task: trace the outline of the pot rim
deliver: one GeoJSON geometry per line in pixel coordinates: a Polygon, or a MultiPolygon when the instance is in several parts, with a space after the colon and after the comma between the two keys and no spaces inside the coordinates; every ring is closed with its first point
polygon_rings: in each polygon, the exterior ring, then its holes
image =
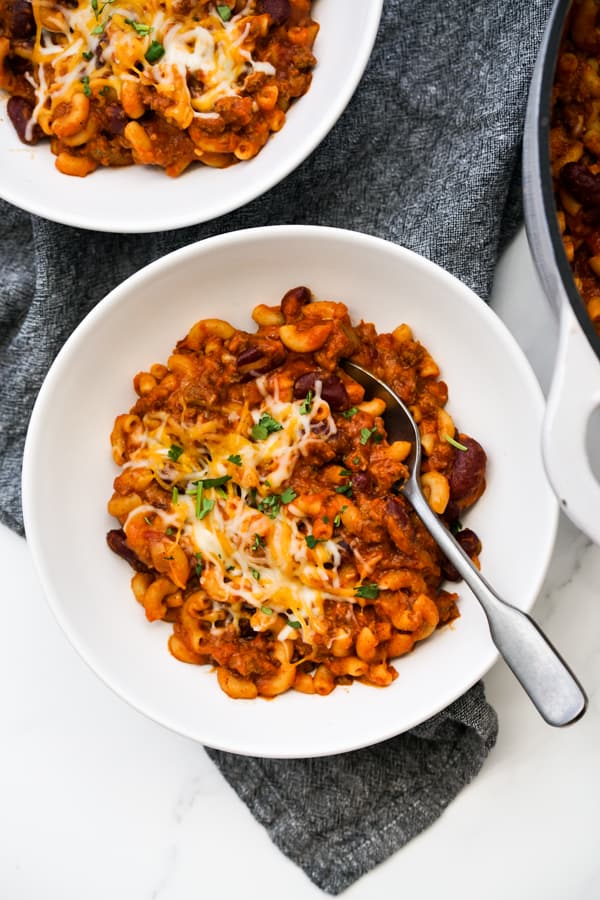
{"type": "MultiPolygon", "coordinates": [[[[524,195],[525,224],[536,264],[545,287],[551,286],[547,271],[549,254],[551,254],[559,274],[562,290],[562,297],[552,297],[559,307],[566,297],[596,356],[600,361],[600,340],[581,296],[575,285],[571,268],[567,259],[558,225],[551,170],[550,149],[550,106],[558,54],[572,0],[556,0],[550,17],[539,53],[529,98],[527,121],[524,136],[523,169],[524,195]],[[540,227],[532,208],[536,191],[541,198],[546,228],[540,227]]],[[[557,290],[551,290],[550,294],[556,294],[557,290]]]]}

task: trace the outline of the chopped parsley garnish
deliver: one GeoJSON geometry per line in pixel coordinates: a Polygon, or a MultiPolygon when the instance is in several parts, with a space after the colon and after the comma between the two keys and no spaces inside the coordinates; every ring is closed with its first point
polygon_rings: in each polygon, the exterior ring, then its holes
{"type": "Polygon", "coordinates": [[[291,487],[287,487],[280,496],[281,502],[286,505],[292,502],[297,496],[291,487]]]}
{"type": "Polygon", "coordinates": [[[216,488],[222,486],[231,480],[231,476],[227,475],[218,477],[202,479],[198,481],[198,484],[202,484],[204,488],[216,488]]]}
{"type": "Polygon", "coordinates": [[[172,496],[171,501],[173,505],[177,505],[178,504],[179,496],[179,491],[177,487],[178,486],[173,486],[172,492],[172,496]]]}
{"type": "Polygon", "coordinates": [[[369,599],[374,599],[378,597],[379,593],[379,586],[375,583],[368,583],[359,586],[355,588],[355,595],[362,598],[369,599]]]}
{"type": "Polygon", "coordinates": [[[223,4],[219,4],[216,8],[217,12],[222,20],[222,21],[226,22],[230,20],[232,16],[232,12],[231,8],[227,5],[223,4]]]}
{"type": "Polygon", "coordinates": [[[313,390],[308,390],[307,394],[300,407],[300,413],[304,415],[310,413],[312,409],[312,402],[314,395],[313,390]]]}
{"type": "Polygon", "coordinates": [[[92,91],[90,85],[90,81],[89,76],[85,75],[80,80],[83,86],[83,92],[87,98],[92,97],[92,91]]]}
{"type": "Polygon", "coordinates": [[[99,24],[101,25],[96,26],[91,30],[90,34],[95,35],[102,34],[104,30],[105,25],[99,24]]]}
{"type": "Polygon", "coordinates": [[[360,442],[363,446],[367,444],[370,439],[372,439],[374,443],[380,443],[382,440],[382,435],[378,432],[376,426],[370,429],[365,427],[361,429],[360,434],[360,442]]]}
{"type": "Polygon", "coordinates": [[[139,35],[144,36],[148,36],[153,29],[152,26],[142,23],[137,22],[129,18],[125,19],[126,24],[130,25],[139,35]]]}
{"type": "Polygon", "coordinates": [[[457,449],[463,451],[468,451],[468,447],[461,443],[457,441],[452,437],[446,433],[444,436],[445,440],[451,445],[457,449]]]}
{"type": "Polygon", "coordinates": [[[336,486],[335,492],[345,495],[349,497],[352,495],[352,484],[350,481],[348,484],[336,486]]]}
{"type": "Polygon", "coordinates": [[[314,549],[318,543],[321,543],[322,541],[318,539],[312,534],[306,534],[305,537],[305,541],[307,545],[310,549],[314,549]]]}
{"type": "Polygon", "coordinates": [[[162,58],[165,53],[165,47],[159,42],[153,39],[145,54],[145,58],[148,63],[152,65],[158,62],[162,58]]]}
{"type": "Polygon", "coordinates": [[[361,461],[360,457],[354,457],[352,461],[354,465],[360,465],[361,461]]]}
{"type": "Polygon", "coordinates": [[[358,413],[358,408],[354,406],[347,410],[342,412],[341,414],[343,417],[348,419],[352,417],[358,413]]]}
{"type": "Polygon", "coordinates": [[[227,459],[232,463],[237,466],[241,466],[242,464],[242,459],[240,455],[238,454],[233,454],[227,457],[227,459]]]}
{"type": "Polygon", "coordinates": [[[209,500],[203,496],[204,490],[203,482],[199,481],[196,485],[196,495],[195,514],[197,519],[201,520],[214,508],[215,502],[214,500],[209,500]]]}
{"type": "Polygon", "coordinates": [[[276,494],[269,495],[258,502],[257,508],[266,515],[274,519],[278,515],[281,503],[280,496],[276,494]]]}
{"type": "Polygon", "coordinates": [[[183,447],[179,446],[175,444],[171,444],[167,454],[170,459],[174,461],[177,461],[184,451],[183,452],[183,447]]]}
{"type": "Polygon", "coordinates": [[[97,19],[98,16],[99,8],[98,0],[91,0],[91,7],[97,19]]]}
{"type": "Polygon", "coordinates": [[[198,578],[202,573],[204,567],[204,563],[202,557],[202,553],[198,552],[194,554],[196,559],[195,573],[198,578]]]}
{"type": "Polygon", "coordinates": [[[263,537],[259,534],[255,533],[253,537],[252,550],[257,551],[265,546],[265,541],[263,537]]]}
{"type": "Polygon", "coordinates": [[[175,533],[175,529],[169,526],[169,527],[166,528],[166,534],[167,536],[171,536],[175,533]]]}
{"type": "Polygon", "coordinates": [[[83,51],[81,55],[83,56],[81,57],[87,61],[88,61],[92,59],[94,55],[92,51],[83,51]]]}
{"type": "Polygon", "coordinates": [[[250,573],[251,571],[252,576],[255,580],[259,581],[261,576],[260,572],[256,569],[254,568],[250,568],[250,573]]]}
{"type": "Polygon", "coordinates": [[[336,515],[333,521],[334,527],[339,527],[341,524],[342,516],[345,510],[348,508],[345,504],[336,515]]]}
{"type": "Polygon", "coordinates": [[[301,624],[299,621],[293,620],[288,620],[288,625],[294,628],[299,629],[303,626],[301,624]]]}
{"type": "Polygon", "coordinates": [[[273,610],[270,607],[266,606],[261,606],[260,609],[261,612],[266,615],[269,616],[273,614],[273,610]]]}
{"type": "Polygon", "coordinates": [[[267,413],[263,413],[260,417],[258,423],[253,426],[251,430],[251,436],[256,440],[265,440],[269,434],[282,430],[283,426],[267,413]]]}
{"type": "Polygon", "coordinates": [[[204,518],[214,507],[216,501],[203,498],[201,504],[199,511],[198,510],[198,503],[197,506],[196,513],[196,517],[200,520],[204,518]]]}

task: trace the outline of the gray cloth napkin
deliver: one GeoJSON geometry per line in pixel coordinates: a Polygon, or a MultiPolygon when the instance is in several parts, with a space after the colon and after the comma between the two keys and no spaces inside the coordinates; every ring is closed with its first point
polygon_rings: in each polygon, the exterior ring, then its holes
{"type": "MultiPolygon", "coordinates": [[[[519,221],[519,157],[527,89],[551,0],[454,0],[386,0],[381,26],[370,64],[354,97],[340,121],[311,157],[281,184],[243,209],[200,226],[167,233],[138,236],[108,235],[82,231],[39,220],[0,201],[0,354],[0,520],[21,533],[20,472],[26,424],[40,384],[56,353],[78,322],[105,294],[135,270],[167,252],[204,237],[239,228],[291,222],[347,227],[384,237],[418,251],[451,271],[487,300],[498,254],[519,221]]],[[[248,759],[209,749],[210,756],[275,842],[323,890],[337,894],[435,820],[459,790],[475,776],[496,739],[496,715],[486,702],[480,684],[442,713],[409,733],[368,749],[332,758],[291,761],[248,759]]]]}

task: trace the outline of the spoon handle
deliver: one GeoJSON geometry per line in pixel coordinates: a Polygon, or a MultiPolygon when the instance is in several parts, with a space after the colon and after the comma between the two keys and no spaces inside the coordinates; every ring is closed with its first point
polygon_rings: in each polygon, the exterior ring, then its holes
{"type": "Polygon", "coordinates": [[[458,543],[430,508],[419,487],[410,480],[405,486],[404,493],[438,545],[463,578],[484,609],[494,644],[546,722],[554,726],[563,726],[574,722],[584,714],[587,704],[587,698],[581,686],[562,658],[530,616],[500,598],[481,575],[458,543]]]}

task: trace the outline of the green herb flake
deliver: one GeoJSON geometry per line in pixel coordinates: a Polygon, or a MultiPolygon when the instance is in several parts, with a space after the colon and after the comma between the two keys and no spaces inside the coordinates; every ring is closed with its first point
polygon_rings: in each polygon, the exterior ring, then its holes
{"type": "Polygon", "coordinates": [[[296,491],[295,493],[291,487],[287,487],[280,496],[281,503],[286,504],[286,505],[292,502],[297,496],[296,491]]]}
{"type": "Polygon", "coordinates": [[[166,534],[167,536],[171,536],[175,533],[175,529],[169,526],[169,527],[166,528],[166,534]]]}
{"type": "Polygon", "coordinates": [[[282,430],[283,426],[267,413],[263,413],[260,417],[258,422],[251,428],[251,435],[254,440],[260,441],[265,440],[272,433],[282,430]]]}
{"type": "Polygon", "coordinates": [[[265,546],[265,541],[263,537],[259,534],[255,533],[253,537],[252,550],[257,551],[265,546]]]}
{"type": "Polygon", "coordinates": [[[365,427],[361,429],[360,434],[360,442],[362,446],[366,445],[371,437],[377,432],[375,427],[371,429],[365,427]]]}
{"type": "Polygon", "coordinates": [[[354,457],[352,461],[353,464],[356,465],[360,465],[361,461],[360,457],[354,457]]]}
{"type": "Polygon", "coordinates": [[[335,488],[335,492],[345,495],[349,497],[352,495],[352,485],[350,481],[349,483],[344,485],[340,485],[335,488]]]}
{"type": "Polygon", "coordinates": [[[177,505],[179,500],[179,491],[177,487],[178,486],[173,486],[171,499],[172,505],[177,505]]]}
{"type": "Polygon", "coordinates": [[[267,606],[260,606],[260,611],[265,615],[269,616],[273,614],[273,609],[267,606]]]}
{"type": "Polygon", "coordinates": [[[461,443],[457,441],[452,437],[446,433],[444,436],[445,440],[451,445],[457,449],[461,451],[468,451],[468,447],[461,443]]]}
{"type": "Polygon", "coordinates": [[[105,26],[101,24],[96,26],[91,30],[90,34],[93,35],[98,35],[103,33],[104,29],[105,26]]]}
{"type": "Polygon", "coordinates": [[[241,466],[242,464],[242,459],[240,455],[238,454],[233,454],[227,457],[228,461],[237,466],[241,466]]]}
{"type": "Polygon", "coordinates": [[[358,413],[358,408],[354,406],[347,410],[342,412],[341,414],[344,418],[349,419],[351,418],[358,413]]]}
{"type": "Polygon", "coordinates": [[[83,51],[81,55],[84,60],[88,61],[92,59],[94,55],[92,51],[83,51]]]}
{"type": "Polygon", "coordinates": [[[196,517],[201,521],[214,508],[215,502],[214,500],[210,500],[203,498],[199,511],[197,506],[196,517]]]}
{"type": "Polygon", "coordinates": [[[80,80],[83,86],[83,92],[89,99],[92,95],[92,91],[90,85],[90,81],[89,76],[85,75],[80,80]]]}
{"type": "Polygon", "coordinates": [[[288,625],[293,628],[298,629],[302,628],[302,624],[298,621],[294,620],[288,620],[288,625]]]}
{"type": "Polygon", "coordinates": [[[375,583],[368,583],[359,586],[355,588],[355,595],[362,598],[367,599],[376,599],[379,594],[379,586],[375,583]]]}
{"type": "Polygon", "coordinates": [[[300,413],[304,415],[310,413],[312,409],[312,401],[314,396],[314,392],[310,389],[307,393],[305,398],[300,406],[300,413]]]}
{"type": "Polygon", "coordinates": [[[99,91],[100,95],[105,96],[107,95],[109,91],[109,87],[108,85],[104,85],[99,91]]]}
{"type": "Polygon", "coordinates": [[[97,19],[98,16],[99,7],[98,0],[91,0],[91,7],[97,19]]]}
{"type": "Polygon", "coordinates": [[[231,480],[231,476],[225,475],[221,477],[201,479],[198,483],[202,484],[204,488],[217,488],[222,486],[231,480]]]}
{"type": "Polygon", "coordinates": [[[195,571],[196,577],[200,577],[202,573],[204,568],[204,564],[201,552],[197,552],[194,554],[196,559],[195,571]]]}
{"type": "Polygon", "coordinates": [[[279,495],[273,494],[275,495],[269,495],[258,502],[257,507],[259,510],[272,519],[276,518],[279,512],[281,501],[279,495]]]}
{"type": "Polygon", "coordinates": [[[183,447],[179,446],[175,444],[171,444],[169,449],[167,455],[171,460],[176,462],[180,457],[184,451],[183,452],[183,447]]]}
{"type": "Polygon", "coordinates": [[[314,549],[318,543],[322,542],[312,534],[306,534],[305,537],[305,541],[307,545],[310,549],[314,549]]]}
{"type": "Polygon", "coordinates": [[[250,568],[250,572],[251,572],[253,578],[257,581],[259,581],[261,576],[260,572],[258,570],[254,568],[250,568]]]}
{"type": "Polygon", "coordinates": [[[341,525],[342,517],[343,514],[348,507],[347,505],[343,505],[339,512],[335,516],[333,521],[334,527],[338,527],[341,525]]]}
{"type": "Polygon", "coordinates": [[[222,21],[226,22],[230,20],[232,16],[232,12],[231,8],[227,5],[223,4],[219,4],[216,8],[217,12],[220,17],[222,21]]]}
{"type": "Polygon", "coordinates": [[[142,23],[137,22],[129,18],[125,19],[126,24],[130,25],[134,29],[138,35],[143,36],[148,36],[153,29],[152,26],[142,23]]]}
{"type": "Polygon", "coordinates": [[[152,65],[158,62],[162,58],[165,53],[165,47],[159,42],[153,39],[145,54],[145,58],[148,63],[152,65]]]}

